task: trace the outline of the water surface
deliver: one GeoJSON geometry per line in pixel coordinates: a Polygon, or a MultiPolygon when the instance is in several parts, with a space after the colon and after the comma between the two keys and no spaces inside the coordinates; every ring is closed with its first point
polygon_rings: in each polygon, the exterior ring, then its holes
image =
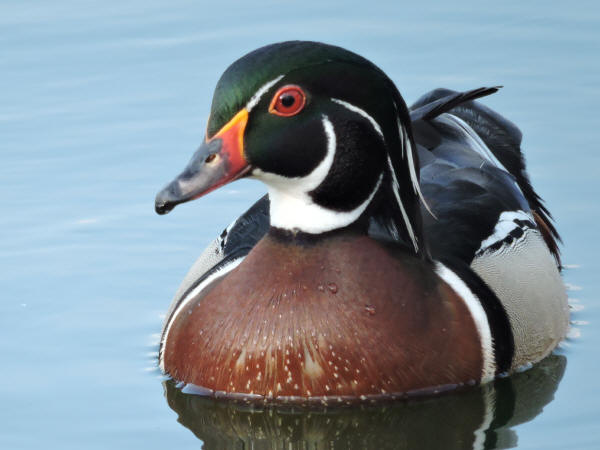
{"type": "Polygon", "coordinates": [[[0,190],[3,202],[0,218],[0,349],[3,357],[0,379],[0,447],[5,448],[197,448],[206,445],[269,446],[310,437],[343,447],[348,440],[376,448],[410,446],[416,437],[427,436],[429,448],[505,447],[594,449],[600,447],[600,388],[597,382],[599,334],[597,239],[599,153],[597,149],[600,57],[600,9],[594,1],[562,2],[431,2],[407,5],[402,2],[239,1],[201,2],[189,0],[159,1],[19,0],[0,4],[0,190]],[[203,137],[213,88],[221,72],[235,59],[260,45],[288,39],[319,40],[347,47],[371,59],[392,77],[409,103],[428,90],[441,86],[459,90],[499,84],[506,88],[484,101],[521,126],[532,181],[553,213],[564,241],[565,278],[573,306],[571,334],[551,360],[534,370],[469,393],[379,409],[337,412],[332,417],[282,412],[232,410],[184,396],[164,383],[155,365],[156,341],[164,312],[183,275],[205,245],[265,190],[256,182],[240,181],[161,218],[153,213],[153,195],[179,171],[203,137]],[[497,400],[494,415],[484,409],[490,395],[497,400]]]}

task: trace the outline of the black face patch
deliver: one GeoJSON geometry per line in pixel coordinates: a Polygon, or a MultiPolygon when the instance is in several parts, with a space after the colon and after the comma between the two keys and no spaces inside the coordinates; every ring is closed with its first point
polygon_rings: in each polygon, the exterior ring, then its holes
{"type": "Polygon", "coordinates": [[[277,174],[288,178],[305,176],[311,173],[325,157],[327,149],[327,141],[321,115],[313,108],[308,111],[303,111],[293,117],[282,117],[266,113],[252,115],[246,128],[245,155],[250,164],[266,172],[277,174]]]}
{"type": "Polygon", "coordinates": [[[351,211],[365,201],[372,192],[383,170],[384,158],[384,153],[381,148],[383,144],[381,138],[369,123],[364,120],[334,120],[333,125],[336,136],[337,146],[332,168],[325,179],[310,195],[316,203],[330,209],[341,211],[351,211]]]}

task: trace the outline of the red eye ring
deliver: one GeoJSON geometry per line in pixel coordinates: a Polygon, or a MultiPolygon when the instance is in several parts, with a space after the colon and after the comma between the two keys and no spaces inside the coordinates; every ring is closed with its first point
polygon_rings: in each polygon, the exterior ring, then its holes
{"type": "Polygon", "coordinates": [[[273,114],[285,117],[296,115],[304,108],[306,101],[306,96],[303,90],[299,86],[293,85],[288,85],[279,89],[272,98],[269,108],[269,112],[273,114]]]}

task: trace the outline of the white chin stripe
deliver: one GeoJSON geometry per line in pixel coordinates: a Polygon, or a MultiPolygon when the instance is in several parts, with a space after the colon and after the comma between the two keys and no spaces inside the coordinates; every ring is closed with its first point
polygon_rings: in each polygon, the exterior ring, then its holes
{"type": "Polygon", "coordinates": [[[309,194],[319,186],[326,178],[333,163],[337,144],[335,132],[333,125],[326,115],[322,115],[322,122],[327,141],[327,148],[326,155],[317,167],[307,176],[289,178],[255,169],[251,174],[267,184],[269,188],[271,226],[291,230],[297,230],[308,233],[316,234],[348,226],[359,218],[372,200],[380,186],[383,177],[382,173],[375,187],[367,199],[352,211],[341,212],[328,209],[315,203],[309,194]]]}
{"type": "Polygon", "coordinates": [[[448,268],[439,262],[435,262],[435,270],[438,276],[448,284],[463,300],[470,312],[480,337],[483,363],[483,367],[481,377],[481,382],[486,382],[494,378],[495,374],[495,361],[492,336],[486,313],[478,299],[461,278],[448,268]]]}
{"type": "Polygon", "coordinates": [[[300,231],[313,234],[317,234],[348,226],[357,220],[365,210],[374,197],[380,186],[384,175],[381,174],[373,190],[367,199],[352,211],[342,212],[331,210],[316,204],[307,196],[295,196],[289,195],[282,191],[273,188],[269,188],[271,226],[284,229],[300,231]]]}
{"type": "Polygon", "coordinates": [[[169,332],[172,325],[178,315],[188,304],[194,298],[211,283],[219,278],[224,276],[239,265],[243,261],[244,257],[242,257],[231,261],[210,275],[184,297],[180,302],[173,312],[170,317],[167,318],[168,322],[165,327],[161,339],[159,357],[159,366],[162,372],[165,373],[164,362],[164,351],[167,341],[169,332]]]}

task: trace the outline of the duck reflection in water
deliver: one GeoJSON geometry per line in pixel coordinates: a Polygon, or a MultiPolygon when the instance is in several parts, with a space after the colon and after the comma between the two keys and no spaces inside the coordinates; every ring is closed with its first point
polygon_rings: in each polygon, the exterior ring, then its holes
{"type": "Polygon", "coordinates": [[[165,394],[170,407],[179,415],[178,421],[193,432],[204,444],[203,449],[346,449],[350,448],[373,449],[481,449],[510,448],[517,445],[518,439],[514,426],[533,420],[553,398],[566,367],[566,357],[553,354],[529,370],[487,384],[432,398],[399,402],[381,406],[360,406],[341,408],[304,409],[297,406],[252,406],[237,404],[231,401],[221,401],[182,392],[171,380],[164,382],[165,394]]]}

